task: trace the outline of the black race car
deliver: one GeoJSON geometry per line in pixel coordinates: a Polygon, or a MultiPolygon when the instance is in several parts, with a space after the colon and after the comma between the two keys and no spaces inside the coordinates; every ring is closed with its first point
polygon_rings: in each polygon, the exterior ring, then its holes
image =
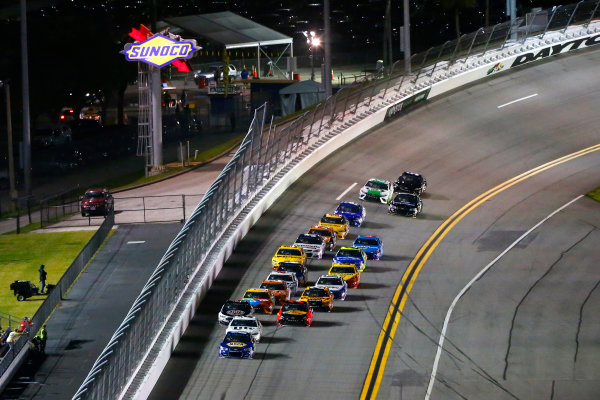
{"type": "Polygon", "coordinates": [[[413,193],[419,195],[425,191],[427,187],[427,182],[422,175],[416,173],[408,172],[403,172],[401,176],[394,182],[394,192],[413,193]]]}
{"type": "Polygon", "coordinates": [[[396,214],[413,217],[414,219],[421,212],[422,206],[422,201],[418,195],[411,193],[398,193],[395,197],[390,204],[388,210],[389,213],[396,214]]]}
{"type": "Polygon", "coordinates": [[[253,309],[251,305],[247,302],[243,301],[236,301],[228,300],[222,307],[218,315],[219,324],[224,325],[228,325],[231,320],[235,317],[240,316],[249,316],[253,315],[253,309]]]}

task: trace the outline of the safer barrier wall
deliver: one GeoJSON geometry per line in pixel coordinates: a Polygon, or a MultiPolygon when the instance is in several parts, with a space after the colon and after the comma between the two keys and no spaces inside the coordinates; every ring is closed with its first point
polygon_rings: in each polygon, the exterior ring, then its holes
{"type": "Polygon", "coordinates": [[[428,60],[428,51],[421,59],[421,67],[408,75],[389,75],[340,92],[280,130],[272,124],[265,130],[266,108],[259,109],[239,150],[214,183],[169,248],[123,322],[99,358],[73,399],[143,398],[147,396],[192,317],[199,302],[237,243],[270,205],[300,176],[320,160],[354,138],[388,119],[397,117],[420,102],[481,78],[508,70],[523,63],[597,44],[598,25],[593,23],[600,1],[589,1],[566,7],[557,19],[569,16],[556,31],[556,8],[542,30],[520,23],[492,29],[485,35],[485,46],[481,42],[481,30],[465,39],[461,38],[451,47],[444,44],[434,62],[428,60]],[[574,27],[568,26],[575,21],[586,23],[574,27]],[[499,40],[495,35],[501,31],[505,39],[499,40]],[[477,47],[484,52],[472,53],[477,47]]]}

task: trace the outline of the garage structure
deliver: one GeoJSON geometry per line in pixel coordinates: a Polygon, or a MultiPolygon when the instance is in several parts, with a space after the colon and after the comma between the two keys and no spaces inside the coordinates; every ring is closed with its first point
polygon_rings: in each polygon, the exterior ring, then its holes
{"type": "Polygon", "coordinates": [[[278,65],[284,55],[289,51],[289,58],[293,60],[293,39],[281,33],[229,11],[215,13],[191,15],[164,19],[157,24],[158,30],[162,30],[168,28],[171,33],[187,36],[193,35],[211,42],[223,45],[226,50],[253,48],[257,49],[257,74],[261,77],[261,53],[269,62],[273,69],[277,70],[284,76],[291,80],[295,65],[293,61],[287,65],[284,73],[278,65]],[[284,49],[277,58],[273,59],[264,50],[265,46],[285,45],[284,49]]]}

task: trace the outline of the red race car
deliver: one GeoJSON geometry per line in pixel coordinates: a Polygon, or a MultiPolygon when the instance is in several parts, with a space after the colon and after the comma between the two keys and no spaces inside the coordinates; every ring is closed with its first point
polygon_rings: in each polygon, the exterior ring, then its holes
{"type": "Polygon", "coordinates": [[[299,324],[307,326],[311,326],[313,319],[313,311],[307,302],[302,302],[294,300],[290,300],[281,307],[277,315],[278,326],[290,324],[299,324]]]}

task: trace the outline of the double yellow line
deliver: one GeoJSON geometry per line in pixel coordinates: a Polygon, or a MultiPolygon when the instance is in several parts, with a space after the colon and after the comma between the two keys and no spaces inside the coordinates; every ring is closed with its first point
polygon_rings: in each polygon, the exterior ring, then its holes
{"type": "Polygon", "coordinates": [[[404,274],[395,292],[378,339],[362,391],[360,399],[365,400],[376,399],[383,376],[388,357],[394,338],[407,298],[420,271],[432,253],[441,241],[459,221],[485,201],[513,186],[548,169],[569,161],[600,150],[600,143],[562,157],[537,167],[508,180],[478,196],[465,205],[448,218],[433,234],[419,250],[404,274]]]}

